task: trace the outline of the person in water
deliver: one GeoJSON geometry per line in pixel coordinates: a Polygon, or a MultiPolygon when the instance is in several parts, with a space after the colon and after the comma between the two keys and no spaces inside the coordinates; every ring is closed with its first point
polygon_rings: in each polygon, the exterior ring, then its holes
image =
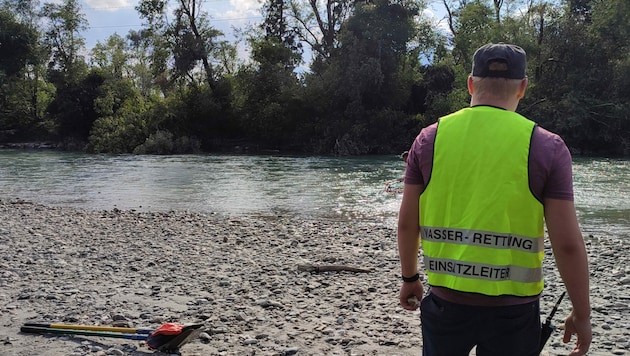
{"type": "MultiPolygon", "coordinates": [[[[387,182],[385,187],[385,191],[389,193],[394,193],[398,194],[402,193],[403,189],[404,188],[400,185],[404,180],[404,174],[403,176],[395,180],[389,181],[387,182]]],[[[406,165],[407,161],[407,158],[409,154],[409,151],[405,151],[401,153],[400,157],[405,163],[406,165]]]]}

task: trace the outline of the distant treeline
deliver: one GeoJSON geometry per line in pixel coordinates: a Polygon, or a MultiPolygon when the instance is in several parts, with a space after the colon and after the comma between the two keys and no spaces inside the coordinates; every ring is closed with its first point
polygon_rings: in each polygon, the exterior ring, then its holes
{"type": "Polygon", "coordinates": [[[506,42],[521,45],[528,54],[529,89],[518,111],[548,129],[561,135],[575,154],[630,155],[630,0],[445,0],[433,2],[445,9],[446,17],[439,22],[427,16],[425,0],[266,0],[262,7],[262,23],[255,27],[240,29],[237,41],[226,41],[198,0],[141,0],[136,7],[144,26],[123,36],[115,34],[86,54],[82,34],[88,26],[78,0],[65,0],[42,4],[36,0],[0,0],[0,144],[15,142],[50,142],[61,148],[108,153],[148,153],[163,154],[236,150],[259,152],[270,150],[289,153],[350,155],[398,153],[408,148],[420,129],[436,121],[441,116],[469,105],[466,81],[475,49],[486,43],[506,42]],[[243,48],[248,48],[249,58],[238,58],[243,48]]]}

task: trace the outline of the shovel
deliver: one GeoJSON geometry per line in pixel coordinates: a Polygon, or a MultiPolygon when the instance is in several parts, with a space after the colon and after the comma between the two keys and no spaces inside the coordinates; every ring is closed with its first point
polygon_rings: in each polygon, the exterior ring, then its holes
{"type": "Polygon", "coordinates": [[[179,353],[179,349],[185,344],[197,337],[203,330],[203,324],[193,324],[185,325],[177,323],[167,323],[154,330],[119,327],[96,326],[88,325],[56,324],[26,323],[21,327],[20,331],[24,333],[30,333],[45,334],[49,333],[120,338],[132,340],[145,340],[148,347],[155,350],[168,353],[179,353]]]}

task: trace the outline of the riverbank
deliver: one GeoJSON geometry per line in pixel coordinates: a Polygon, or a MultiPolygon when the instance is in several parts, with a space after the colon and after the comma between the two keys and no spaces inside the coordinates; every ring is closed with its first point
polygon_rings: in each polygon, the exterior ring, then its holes
{"type": "MultiPolygon", "coordinates": [[[[20,201],[0,201],[0,334],[2,355],[154,355],[143,342],[101,337],[67,336],[44,336],[20,333],[19,328],[25,322],[38,321],[42,322],[155,328],[165,322],[204,323],[206,331],[200,338],[184,346],[180,352],[185,355],[417,355],[421,348],[420,324],[417,312],[406,312],[398,306],[399,271],[395,229],[376,221],[316,221],[283,216],[236,217],[180,212],[91,211],[38,205],[20,201]],[[298,269],[300,265],[357,267],[371,272],[305,272],[298,269]]],[[[586,238],[591,265],[594,343],[590,355],[630,355],[630,267],[626,264],[630,246],[627,239],[610,239],[595,236],[586,238]]],[[[546,285],[541,304],[544,318],[563,289],[547,245],[545,264],[546,285]]],[[[542,354],[553,355],[567,354],[571,347],[561,343],[561,333],[556,331],[542,354]]],[[[571,307],[566,299],[561,305],[555,319],[558,326],[571,307]]]]}

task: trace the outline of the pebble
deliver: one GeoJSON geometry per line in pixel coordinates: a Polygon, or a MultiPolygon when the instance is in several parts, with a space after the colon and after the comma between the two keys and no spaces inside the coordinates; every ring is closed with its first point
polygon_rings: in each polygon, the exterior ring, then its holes
{"type": "MultiPolygon", "coordinates": [[[[123,355],[140,356],[152,353],[144,341],[88,336],[47,336],[19,333],[20,326],[26,322],[73,323],[155,329],[165,322],[202,323],[205,331],[181,349],[182,355],[416,355],[422,352],[419,313],[405,311],[398,305],[399,269],[395,227],[366,216],[350,220],[328,219],[311,220],[276,214],[268,216],[226,216],[179,211],[149,212],[118,210],[96,211],[0,201],[0,341],[0,354],[65,356],[70,355],[123,355]],[[346,272],[303,272],[296,267],[303,264],[348,266],[373,270],[368,273],[346,272]]],[[[630,247],[629,237],[585,235],[591,273],[592,323],[595,336],[589,355],[627,355],[630,337],[630,269],[627,263],[630,247]]],[[[543,321],[564,289],[555,266],[550,248],[546,245],[545,264],[546,288],[540,298],[543,321]]],[[[542,355],[561,355],[569,353],[575,343],[562,344],[562,321],[572,308],[567,297],[561,304],[553,322],[557,326],[542,355]]]]}
{"type": "Polygon", "coordinates": [[[300,349],[296,347],[292,347],[294,348],[287,348],[283,350],[282,355],[286,356],[290,356],[298,354],[298,353],[300,349]]]}

